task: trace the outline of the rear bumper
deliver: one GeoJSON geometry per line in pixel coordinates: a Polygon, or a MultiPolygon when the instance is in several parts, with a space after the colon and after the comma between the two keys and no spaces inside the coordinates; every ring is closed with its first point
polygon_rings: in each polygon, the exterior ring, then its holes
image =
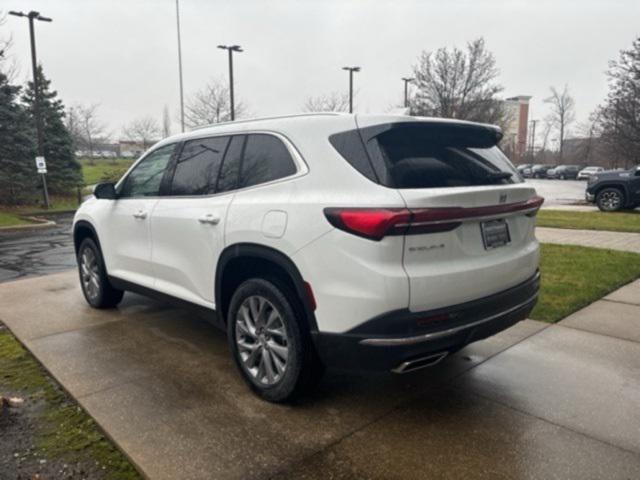
{"type": "Polygon", "coordinates": [[[595,201],[595,195],[588,192],[585,192],[585,200],[590,203],[594,203],[595,201]]]}
{"type": "Polygon", "coordinates": [[[539,287],[539,272],[533,277],[519,285],[499,293],[467,303],[431,311],[415,313],[406,311],[393,312],[376,318],[349,332],[339,334],[318,332],[313,334],[315,346],[324,363],[331,368],[355,371],[401,371],[408,362],[427,357],[438,359],[440,355],[455,351],[470,343],[493,335],[526,318],[536,304],[539,287]]]}

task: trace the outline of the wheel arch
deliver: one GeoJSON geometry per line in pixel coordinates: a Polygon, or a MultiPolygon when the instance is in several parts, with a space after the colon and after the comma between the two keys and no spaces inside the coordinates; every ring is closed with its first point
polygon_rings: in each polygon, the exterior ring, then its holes
{"type": "Polygon", "coordinates": [[[100,243],[95,227],[89,222],[85,220],[80,220],[74,224],[73,231],[74,248],[76,255],[82,242],[86,238],[91,238],[95,241],[98,248],[102,251],[100,243]]]}
{"type": "Polygon", "coordinates": [[[227,313],[231,297],[237,286],[243,281],[254,276],[276,275],[288,284],[296,295],[302,308],[309,332],[316,332],[318,328],[314,312],[315,308],[307,292],[304,281],[296,265],[287,255],[275,249],[263,245],[248,243],[242,243],[229,246],[224,249],[219,258],[215,274],[215,303],[220,322],[225,326],[227,313]],[[246,270],[251,267],[251,271],[246,270]]]}
{"type": "Polygon", "coordinates": [[[598,186],[595,190],[594,195],[597,197],[602,190],[609,188],[615,188],[619,190],[623,193],[623,206],[626,206],[630,200],[630,197],[627,185],[621,182],[608,182],[598,186]]]}

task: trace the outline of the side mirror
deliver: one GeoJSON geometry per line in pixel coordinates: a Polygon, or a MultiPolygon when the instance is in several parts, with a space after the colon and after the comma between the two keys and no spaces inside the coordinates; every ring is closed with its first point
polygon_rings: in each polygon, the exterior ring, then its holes
{"type": "Polygon", "coordinates": [[[98,183],[94,188],[93,192],[94,196],[98,199],[115,199],[116,197],[115,185],[112,183],[98,183]]]}

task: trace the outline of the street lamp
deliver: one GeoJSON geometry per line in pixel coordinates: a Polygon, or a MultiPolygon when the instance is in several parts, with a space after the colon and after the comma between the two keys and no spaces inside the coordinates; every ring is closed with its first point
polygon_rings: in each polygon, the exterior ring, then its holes
{"type": "Polygon", "coordinates": [[[176,0],[176,12],[177,30],[178,52],[179,81],[180,99],[181,125],[181,131],[184,132],[185,130],[184,107],[183,84],[182,58],[181,47],[180,21],[179,4],[179,0],[176,0]]]}
{"type": "Polygon", "coordinates": [[[349,113],[353,113],[353,73],[358,72],[362,69],[358,66],[354,66],[350,67],[346,66],[341,69],[348,71],[349,71],[349,113]]]}
{"type": "Polygon", "coordinates": [[[402,79],[404,83],[404,106],[405,108],[409,107],[408,98],[408,85],[409,83],[414,81],[414,78],[402,77],[402,79]]]}
{"type": "Polygon", "coordinates": [[[229,46],[225,45],[218,45],[217,48],[229,51],[228,52],[229,70],[229,79],[230,101],[230,113],[231,121],[235,121],[234,96],[233,66],[233,52],[244,52],[240,45],[233,45],[229,46]]]}
{"type": "MultiPolygon", "coordinates": [[[[48,22],[52,22],[51,18],[41,16],[39,12],[31,11],[26,14],[22,12],[10,11],[9,15],[20,17],[27,17],[29,24],[30,37],[32,66],[33,74],[34,96],[34,114],[36,122],[37,142],[37,151],[39,157],[44,157],[43,140],[43,132],[40,108],[40,91],[37,74],[37,68],[36,51],[34,27],[34,20],[48,22]]],[[[45,207],[48,209],[50,205],[46,181],[45,173],[42,172],[43,192],[45,207]]]]}

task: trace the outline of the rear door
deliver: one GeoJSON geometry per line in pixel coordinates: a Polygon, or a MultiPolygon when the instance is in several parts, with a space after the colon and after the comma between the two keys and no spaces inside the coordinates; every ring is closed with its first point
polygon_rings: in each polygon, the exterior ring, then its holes
{"type": "Polygon", "coordinates": [[[517,285],[535,274],[538,262],[538,246],[534,236],[534,216],[541,203],[534,190],[523,183],[516,170],[496,145],[500,137],[495,129],[473,125],[414,123],[408,122],[363,130],[363,138],[381,183],[397,188],[412,213],[412,220],[405,237],[403,263],[410,281],[410,310],[415,311],[428,310],[481,298],[517,285]]]}
{"type": "Polygon", "coordinates": [[[243,137],[217,136],[186,141],[172,168],[170,186],[166,196],[160,199],[154,209],[151,220],[152,256],[156,281],[155,288],[160,291],[197,304],[214,308],[214,279],[218,257],[224,247],[225,218],[233,196],[223,184],[227,185],[230,177],[238,174],[228,171],[220,183],[220,173],[224,159],[231,164],[236,164],[241,152],[243,137]]]}

